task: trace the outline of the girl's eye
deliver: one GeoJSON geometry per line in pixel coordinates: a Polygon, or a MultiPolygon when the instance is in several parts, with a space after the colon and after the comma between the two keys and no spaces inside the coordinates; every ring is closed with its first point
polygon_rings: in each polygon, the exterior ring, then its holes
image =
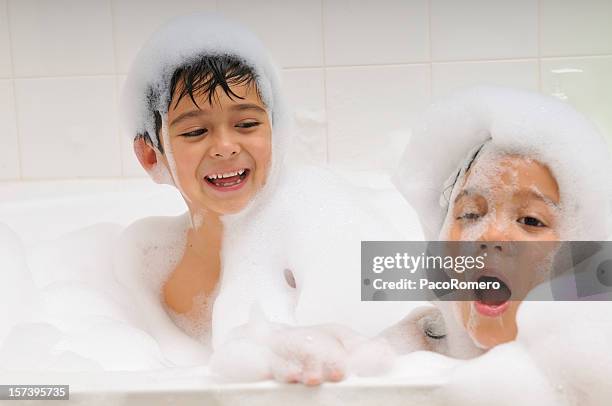
{"type": "Polygon", "coordinates": [[[262,123],[255,121],[252,121],[248,122],[244,122],[236,124],[236,127],[241,128],[250,128],[255,127],[260,125],[262,123]]]}
{"type": "Polygon", "coordinates": [[[473,221],[478,219],[482,216],[480,214],[472,212],[467,212],[469,213],[465,213],[455,219],[458,220],[464,220],[473,221]]]}
{"type": "Polygon", "coordinates": [[[524,216],[526,217],[522,217],[517,220],[520,224],[523,224],[532,227],[546,227],[546,226],[543,222],[538,219],[534,217],[528,216],[524,216]]]}
{"type": "Polygon", "coordinates": [[[180,134],[180,136],[189,138],[190,137],[197,137],[202,135],[206,133],[207,131],[207,129],[199,129],[188,132],[180,134]]]}

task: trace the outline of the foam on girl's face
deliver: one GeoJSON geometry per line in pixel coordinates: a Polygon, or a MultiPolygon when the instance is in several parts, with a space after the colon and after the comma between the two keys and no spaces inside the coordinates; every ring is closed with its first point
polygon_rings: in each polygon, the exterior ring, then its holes
{"type": "Polygon", "coordinates": [[[447,215],[440,234],[443,239],[471,241],[484,240],[496,241],[555,240],[559,238],[562,223],[560,193],[556,180],[548,168],[536,160],[521,155],[509,154],[488,144],[481,151],[465,174],[465,168],[454,186],[450,199],[447,215]]]}
{"type": "Polygon", "coordinates": [[[441,239],[456,241],[481,241],[484,248],[493,244],[504,253],[491,250],[486,260],[486,268],[482,275],[501,278],[505,282],[511,295],[500,307],[481,306],[489,302],[472,301],[456,303],[456,315],[479,348],[490,348],[498,344],[513,340],[517,335],[516,314],[520,302],[530,290],[545,279],[550,272],[550,255],[531,257],[524,245],[517,249],[509,241],[554,241],[559,239],[562,220],[562,207],[557,182],[548,168],[534,159],[514,154],[508,154],[489,143],[485,145],[473,161],[469,169],[464,168],[453,190],[445,223],[441,233],[441,239]],[[490,308],[496,312],[487,312],[490,308]]]}
{"type": "Polygon", "coordinates": [[[612,195],[612,184],[609,176],[612,166],[608,147],[605,140],[588,119],[563,102],[540,94],[505,88],[489,87],[479,87],[462,92],[437,103],[424,115],[421,123],[415,126],[413,134],[394,179],[395,184],[411,204],[416,208],[428,238],[433,239],[438,236],[447,211],[445,204],[437,205],[444,182],[471,148],[488,140],[507,153],[529,157],[545,164],[554,175],[560,190],[564,208],[564,223],[560,231],[563,240],[600,240],[606,238],[611,229],[610,202],[612,195]]]}

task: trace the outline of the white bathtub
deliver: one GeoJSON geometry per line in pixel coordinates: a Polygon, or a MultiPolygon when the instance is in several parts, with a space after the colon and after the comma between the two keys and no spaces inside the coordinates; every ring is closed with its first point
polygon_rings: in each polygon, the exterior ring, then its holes
{"type": "MultiPolygon", "coordinates": [[[[26,372],[12,373],[8,375],[0,374],[0,381],[4,384],[70,384],[70,400],[64,403],[92,406],[99,405],[140,405],[144,406],[167,405],[266,405],[339,405],[344,404],[353,406],[364,405],[439,405],[443,404],[437,392],[444,383],[451,368],[429,364],[427,369],[421,370],[422,362],[417,362],[420,366],[410,371],[405,367],[395,375],[378,378],[350,378],[343,382],[315,387],[281,384],[271,381],[243,384],[211,383],[204,369],[174,369],[146,372],[113,372],[77,374],[61,373],[46,374],[26,372]]],[[[400,361],[410,366],[410,356],[400,361]]],[[[9,404],[20,404],[14,401],[9,404]]]]}
{"type": "MultiPolygon", "coordinates": [[[[406,356],[389,376],[374,378],[352,378],[337,384],[326,384],[317,388],[310,388],[299,385],[283,385],[272,381],[249,384],[231,384],[212,381],[205,368],[180,368],[143,372],[110,372],[48,373],[25,371],[0,372],[0,384],[71,384],[71,404],[95,405],[122,404],[139,405],[178,404],[182,405],[253,404],[257,405],[342,404],[429,405],[436,404],[436,391],[445,380],[454,362],[429,354],[418,353],[406,356]],[[431,363],[430,356],[439,361],[431,363]]],[[[174,188],[152,184],[148,179],[114,180],[83,180],[36,182],[8,182],[0,184],[0,223],[4,223],[20,235],[27,249],[89,225],[105,222],[127,225],[138,218],[155,215],[177,215],[185,211],[184,202],[174,188]]],[[[391,186],[384,174],[367,175],[355,177],[353,172],[349,179],[359,178],[364,190],[383,211],[393,215],[394,221],[415,222],[413,213],[391,186]],[[397,214],[403,212],[406,216],[399,218],[397,214]]],[[[420,232],[414,232],[417,239],[420,232]]]]}

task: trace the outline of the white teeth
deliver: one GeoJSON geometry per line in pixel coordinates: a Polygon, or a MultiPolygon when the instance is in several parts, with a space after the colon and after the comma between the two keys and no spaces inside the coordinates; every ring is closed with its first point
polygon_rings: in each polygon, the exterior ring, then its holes
{"type": "Polygon", "coordinates": [[[221,173],[208,175],[206,177],[211,180],[214,180],[220,178],[226,178],[234,176],[241,175],[245,172],[245,168],[237,171],[225,173],[221,173]]]}

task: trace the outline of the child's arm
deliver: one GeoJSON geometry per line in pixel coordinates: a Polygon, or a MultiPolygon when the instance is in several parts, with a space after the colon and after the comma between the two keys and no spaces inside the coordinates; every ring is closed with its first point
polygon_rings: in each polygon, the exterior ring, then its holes
{"type": "Polygon", "coordinates": [[[446,354],[446,331],[443,319],[440,310],[435,307],[429,306],[421,306],[413,310],[403,319],[394,325],[384,330],[379,336],[387,340],[393,349],[398,354],[405,354],[410,352],[423,350],[436,352],[446,354]]]}

